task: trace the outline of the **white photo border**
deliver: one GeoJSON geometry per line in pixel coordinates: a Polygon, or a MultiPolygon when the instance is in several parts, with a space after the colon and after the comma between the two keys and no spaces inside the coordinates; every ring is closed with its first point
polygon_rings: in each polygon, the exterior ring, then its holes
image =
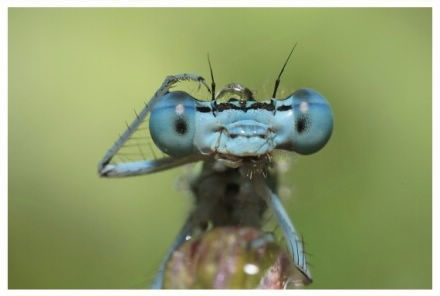
{"type": "Polygon", "coordinates": [[[435,182],[440,180],[439,169],[440,136],[439,69],[439,58],[440,48],[439,44],[440,30],[440,1],[436,0],[425,1],[383,0],[338,0],[274,0],[270,1],[228,0],[181,0],[154,0],[148,1],[124,0],[62,0],[58,1],[52,0],[7,0],[0,3],[0,108],[0,194],[1,198],[0,211],[0,295],[42,295],[46,296],[57,295],[91,295],[95,296],[104,295],[108,296],[119,295],[129,296],[134,295],[174,295],[178,293],[184,295],[224,295],[229,292],[238,295],[312,295],[317,296],[324,295],[351,296],[362,295],[366,296],[379,295],[383,296],[422,295],[440,295],[439,285],[440,281],[439,268],[440,264],[439,249],[440,223],[439,214],[439,185],[435,182]],[[433,44],[432,53],[432,77],[433,81],[432,98],[432,159],[433,163],[432,172],[432,245],[432,290],[426,290],[286,290],[231,290],[183,290],[178,292],[171,290],[30,290],[8,290],[8,9],[12,7],[432,7],[432,40],[433,44]]]}

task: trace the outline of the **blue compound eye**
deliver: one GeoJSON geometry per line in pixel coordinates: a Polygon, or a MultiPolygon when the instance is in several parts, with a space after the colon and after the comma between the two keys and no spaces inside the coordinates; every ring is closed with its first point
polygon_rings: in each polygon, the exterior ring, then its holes
{"type": "Polygon", "coordinates": [[[311,154],[321,149],[327,142],[331,135],[333,127],[333,116],[331,108],[329,104],[325,98],[317,92],[311,89],[301,89],[294,92],[290,97],[292,100],[292,104],[294,125],[292,141],[293,140],[292,146],[293,150],[301,154],[311,154]]]}
{"type": "Polygon", "coordinates": [[[171,156],[184,156],[192,153],[193,149],[193,142],[195,127],[195,121],[196,103],[194,98],[188,94],[182,91],[171,92],[162,97],[152,108],[149,123],[150,134],[155,144],[165,153],[171,156]]]}

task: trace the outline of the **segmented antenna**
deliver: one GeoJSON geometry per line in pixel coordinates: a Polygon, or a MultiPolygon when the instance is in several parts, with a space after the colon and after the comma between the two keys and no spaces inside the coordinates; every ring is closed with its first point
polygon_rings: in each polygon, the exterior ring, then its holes
{"type": "Polygon", "coordinates": [[[207,55],[209,67],[210,68],[211,80],[212,81],[211,84],[211,91],[212,101],[216,100],[215,99],[215,89],[216,85],[214,79],[213,72],[210,60],[209,54],[207,55]]]}
{"type": "Polygon", "coordinates": [[[276,79],[273,93],[272,98],[276,98],[276,95],[278,87],[280,83],[280,79],[283,72],[293,52],[297,45],[297,43],[295,43],[284,64],[279,74],[277,79],[276,79]]]}

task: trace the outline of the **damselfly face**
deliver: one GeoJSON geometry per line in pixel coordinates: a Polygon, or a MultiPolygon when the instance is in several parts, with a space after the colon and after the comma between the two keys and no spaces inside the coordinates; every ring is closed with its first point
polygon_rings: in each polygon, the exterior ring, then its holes
{"type": "Polygon", "coordinates": [[[257,157],[270,153],[275,149],[283,149],[295,151],[302,154],[309,154],[317,151],[325,145],[331,134],[333,125],[332,112],[330,106],[324,97],[314,90],[308,89],[300,89],[284,99],[278,100],[272,99],[261,102],[246,98],[240,100],[232,99],[223,103],[219,103],[215,100],[210,102],[197,100],[187,93],[179,91],[166,93],[152,108],[149,123],[150,132],[155,144],[165,153],[174,156],[183,156],[192,154],[230,158],[251,157],[257,157]]]}
{"type": "Polygon", "coordinates": [[[252,158],[259,159],[277,149],[289,150],[302,154],[314,153],[323,147],[330,138],[333,127],[333,117],[330,105],[322,95],[311,89],[300,89],[283,99],[271,99],[263,101],[256,101],[249,90],[241,91],[240,96],[224,101],[218,99],[202,101],[183,91],[165,91],[163,95],[154,97],[107,154],[100,165],[105,164],[100,171],[101,175],[112,176],[121,176],[152,172],[184,163],[211,158],[228,160],[230,165],[235,166],[242,160],[252,158]],[[165,154],[165,158],[157,158],[157,148],[165,154]],[[155,158],[149,160],[146,155],[155,158]],[[113,159],[115,155],[119,160],[113,159]]]}

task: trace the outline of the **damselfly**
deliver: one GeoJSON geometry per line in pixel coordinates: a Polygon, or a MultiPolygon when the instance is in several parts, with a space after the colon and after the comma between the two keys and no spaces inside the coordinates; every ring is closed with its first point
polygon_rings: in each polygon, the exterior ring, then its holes
{"type": "Polygon", "coordinates": [[[168,76],[154,95],[105,155],[98,165],[99,174],[103,177],[123,177],[152,173],[189,163],[203,161],[203,167],[200,175],[191,183],[195,199],[195,206],[183,225],[161,264],[151,288],[162,288],[167,265],[174,252],[181,247],[183,243],[196,233],[227,226],[250,227],[259,230],[262,226],[264,212],[268,207],[276,218],[285,239],[289,255],[299,275],[300,284],[306,285],[312,280],[302,243],[277,194],[276,175],[273,170],[274,162],[272,156],[275,149],[293,151],[302,154],[311,154],[321,149],[329,140],[333,127],[333,117],[331,107],[322,95],[311,89],[300,89],[283,99],[276,99],[280,78],[295,47],[293,47],[276,80],[272,98],[257,102],[251,90],[237,83],[228,84],[217,92],[210,61],[211,87],[200,75],[186,74],[168,76]],[[207,90],[210,97],[200,100],[183,91],[171,91],[171,88],[183,81],[195,81],[207,90]],[[143,156],[145,147],[159,150],[164,153],[164,157],[148,159],[143,156]],[[129,153],[122,153],[123,149],[135,151],[143,158],[138,160],[130,160],[129,153]],[[138,140],[147,140],[150,133],[153,143],[140,144],[138,140]]]}

